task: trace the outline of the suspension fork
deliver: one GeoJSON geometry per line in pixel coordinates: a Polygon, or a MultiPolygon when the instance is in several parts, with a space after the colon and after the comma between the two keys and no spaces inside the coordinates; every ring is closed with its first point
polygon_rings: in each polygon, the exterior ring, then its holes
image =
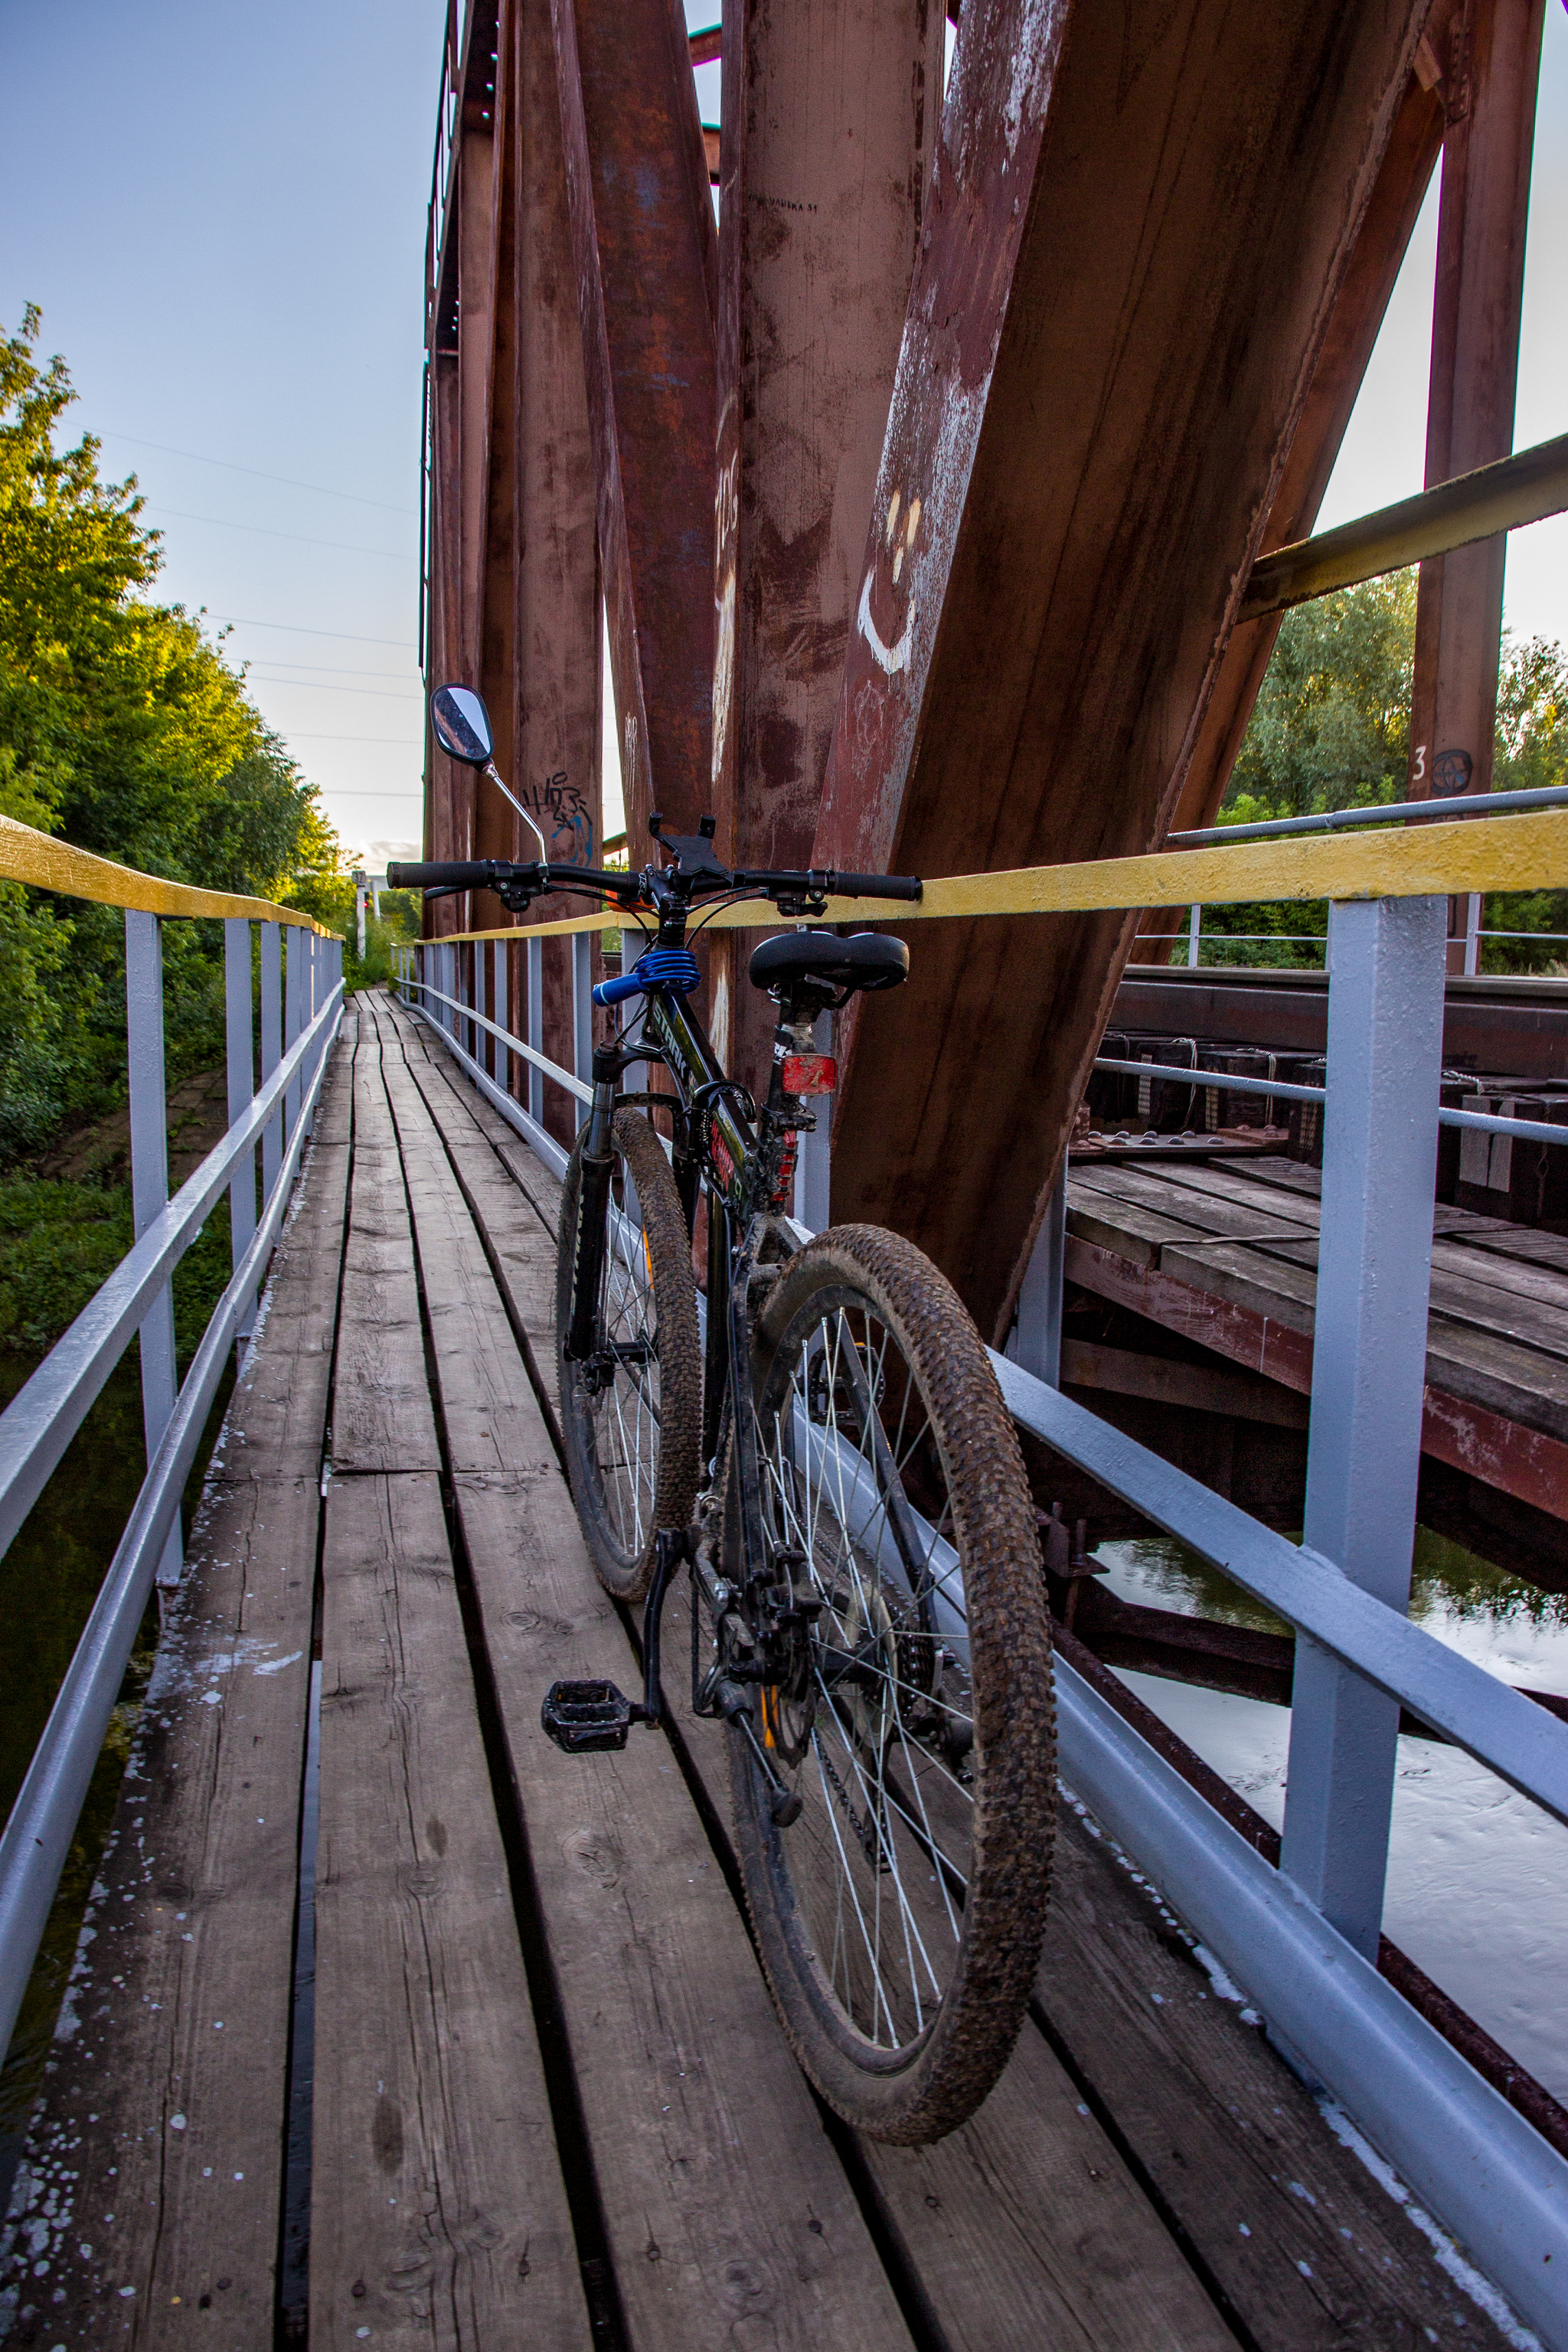
{"type": "Polygon", "coordinates": [[[568,1361],[586,1361],[595,1351],[599,1293],[607,1234],[607,1213],[614,1163],[613,1124],[621,1057],[616,1046],[596,1047],[593,1066],[593,1101],[580,1162],[576,1230],[574,1239],[571,1303],[563,1351],[568,1361]]]}

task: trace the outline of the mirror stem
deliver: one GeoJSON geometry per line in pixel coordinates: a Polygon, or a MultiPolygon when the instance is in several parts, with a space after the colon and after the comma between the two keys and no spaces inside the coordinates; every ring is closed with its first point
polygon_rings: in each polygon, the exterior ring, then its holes
{"type": "Polygon", "coordinates": [[[492,759],[487,762],[481,772],[497,787],[533,834],[539,844],[542,862],[549,863],[549,851],[542,831],[534,819],[502,780],[492,759]]]}

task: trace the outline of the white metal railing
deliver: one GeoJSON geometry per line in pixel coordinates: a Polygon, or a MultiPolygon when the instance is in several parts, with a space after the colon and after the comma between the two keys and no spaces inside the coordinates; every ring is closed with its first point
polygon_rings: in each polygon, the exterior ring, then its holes
{"type": "MultiPolygon", "coordinates": [[[[161,915],[134,906],[126,908],[127,1029],[134,1244],[0,1417],[0,1556],[10,1545],[132,1337],[140,1333],[143,1419],[149,1467],[0,1841],[0,2047],[9,2039],[151,1589],[178,1584],[183,1570],[179,1504],[231,1346],[251,1333],[258,1292],[300,1161],[342,1004],[342,942],[297,918],[260,919],[260,1088],[254,1073],[252,918],[214,894],[210,908],[225,920],[228,1130],[171,1200],[168,1195],[161,915]],[[232,1274],[182,1383],[176,1384],[172,1275],[226,1188],[229,1195],[232,1274]],[[263,1167],[259,1213],[255,1179],[258,1148],[263,1167]]],[[[192,902],[174,908],[181,915],[209,911],[192,902]]]]}
{"type": "MultiPolygon", "coordinates": [[[[1333,903],[1325,1087],[1136,1064],[1138,1074],[1334,1103],[1326,1129],[1304,1542],[1295,1545],[1060,1393],[1066,1171],[1057,1184],[1025,1281],[1007,1352],[992,1356],[1014,1419],[1292,1624],[1297,1640],[1286,1812],[1279,1868],[1271,1866],[1064,1659],[1056,1665],[1062,1773],[1255,2001],[1304,2073],[1331,2091],[1549,2343],[1568,2347],[1568,2164],[1377,1970],[1400,1709],[1438,1731],[1561,1822],[1568,1822],[1568,1727],[1408,1619],[1432,1243],[1431,1202],[1438,1122],[1566,1140],[1568,1131],[1445,1109],[1439,1104],[1447,900],[1386,897],[1333,903]]],[[[566,1155],[539,1124],[538,1090],[547,1082],[585,1100],[586,1023],[575,1021],[574,1070],[550,1062],[541,1048],[540,941],[522,931],[511,942],[425,944],[402,957],[402,991],[507,1118],[559,1173],[566,1155]],[[505,1013],[509,950],[527,958],[527,1042],[475,997],[505,1013]],[[530,1109],[513,1097],[508,1055],[529,1069],[530,1109]],[[494,1073],[476,1056],[477,1037],[493,1040],[494,1073]]],[[[826,1222],[826,1121],[818,1150],[808,1231],[826,1222]]],[[[573,944],[575,1005],[587,1004],[588,960],[581,933],[573,944]]]]}

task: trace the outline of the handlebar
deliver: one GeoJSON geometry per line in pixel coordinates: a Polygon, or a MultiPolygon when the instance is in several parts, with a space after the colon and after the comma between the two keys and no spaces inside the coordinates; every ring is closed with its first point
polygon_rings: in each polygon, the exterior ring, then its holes
{"type": "MultiPolygon", "coordinates": [[[[389,863],[387,869],[387,887],[447,891],[510,887],[531,897],[559,887],[602,892],[626,906],[639,899],[650,904],[644,876],[631,872],[553,864],[521,865],[489,859],[470,861],[389,863]]],[[[694,893],[753,892],[764,898],[868,898],[917,903],[924,887],[920,878],[838,872],[833,869],[793,870],[740,870],[731,874],[716,866],[691,876],[688,886],[694,893]]]]}
{"type": "Polygon", "coordinates": [[[489,860],[478,863],[469,861],[451,863],[389,863],[386,870],[388,888],[464,888],[488,886],[489,860]]]}

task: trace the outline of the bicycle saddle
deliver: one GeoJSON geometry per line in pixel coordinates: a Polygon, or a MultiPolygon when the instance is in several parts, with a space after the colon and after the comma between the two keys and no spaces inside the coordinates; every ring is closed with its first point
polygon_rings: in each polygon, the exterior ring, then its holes
{"type": "Polygon", "coordinates": [[[909,977],[909,950],[901,940],[882,934],[860,933],[845,939],[826,930],[784,933],[761,942],[750,957],[749,974],[753,984],[783,1000],[797,994],[809,982],[838,992],[840,1003],[858,991],[879,991],[897,986],[909,977]]]}

